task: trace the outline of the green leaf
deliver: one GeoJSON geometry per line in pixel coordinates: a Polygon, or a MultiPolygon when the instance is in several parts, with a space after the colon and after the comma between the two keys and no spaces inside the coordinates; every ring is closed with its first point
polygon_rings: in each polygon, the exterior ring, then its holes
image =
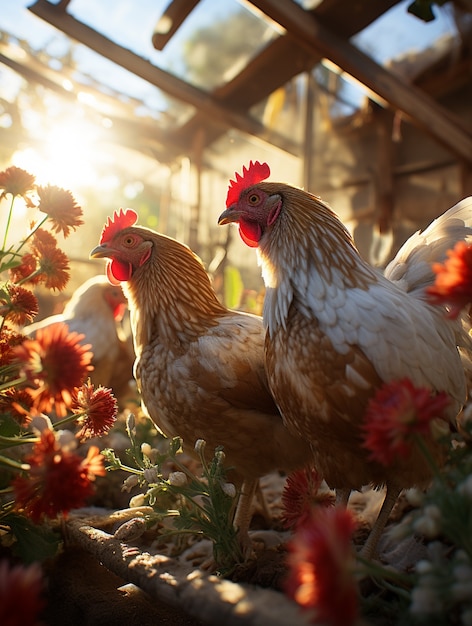
{"type": "Polygon", "coordinates": [[[16,539],[16,543],[14,543],[12,549],[15,555],[19,557],[25,563],[31,563],[37,561],[43,561],[56,555],[62,542],[61,537],[49,527],[44,525],[40,526],[34,524],[22,515],[14,514],[10,514],[1,521],[10,527],[12,533],[16,539]]]}
{"type": "Polygon", "coordinates": [[[226,266],[224,272],[224,300],[227,307],[233,309],[239,306],[243,293],[244,287],[239,270],[234,267],[226,266]]]}

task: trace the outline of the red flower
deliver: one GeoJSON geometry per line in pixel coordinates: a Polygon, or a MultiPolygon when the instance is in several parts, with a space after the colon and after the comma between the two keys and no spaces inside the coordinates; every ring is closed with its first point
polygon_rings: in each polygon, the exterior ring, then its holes
{"type": "Polygon", "coordinates": [[[81,386],[88,374],[93,368],[91,364],[93,353],[89,351],[90,345],[82,345],[78,343],[85,337],[75,332],[69,333],[67,325],[58,323],[37,331],[35,339],[27,339],[19,346],[15,348],[15,354],[21,364],[21,372],[36,389],[29,389],[34,401],[34,407],[40,412],[48,413],[54,407],[58,417],[64,417],[66,413],[66,408],[70,406],[75,388],[81,386]]]}
{"type": "Polygon", "coordinates": [[[411,454],[415,436],[419,435],[431,441],[431,424],[437,418],[445,420],[445,411],[451,401],[445,392],[441,392],[435,395],[428,388],[416,388],[408,378],[398,381],[393,381],[382,386],[368,404],[363,430],[365,434],[364,446],[370,451],[370,459],[386,466],[392,464],[397,457],[406,458],[411,454]]]}
{"type": "Polygon", "coordinates": [[[72,406],[71,406],[73,413],[81,415],[78,420],[82,427],[77,436],[81,439],[104,435],[112,427],[115,422],[118,410],[117,402],[110,389],[100,386],[96,390],[89,379],[82,387],[76,390],[73,395],[72,406]]]}
{"type": "Polygon", "coordinates": [[[9,193],[13,196],[20,196],[24,198],[28,206],[34,206],[26,194],[34,188],[35,182],[35,177],[24,170],[15,166],[11,166],[0,173],[0,189],[3,190],[0,196],[0,201],[9,193]]]}
{"type": "Polygon", "coordinates": [[[6,286],[4,291],[0,292],[0,315],[21,326],[32,322],[39,310],[38,301],[35,295],[30,291],[20,286],[11,283],[6,286]]]}
{"type": "Polygon", "coordinates": [[[69,267],[69,260],[66,254],[56,246],[56,241],[53,235],[42,229],[38,229],[35,233],[31,245],[31,250],[37,261],[37,270],[46,288],[60,291],[65,288],[70,276],[69,267]]]}
{"type": "Polygon", "coordinates": [[[33,399],[29,393],[25,390],[14,387],[10,387],[0,394],[0,414],[9,413],[21,426],[25,426],[32,420],[29,414],[33,406],[33,399]]]}
{"type": "Polygon", "coordinates": [[[82,211],[75,201],[70,191],[52,185],[48,185],[43,187],[38,187],[37,191],[40,199],[39,210],[47,214],[53,223],[53,230],[57,232],[63,231],[64,238],[68,236],[71,229],[75,230],[76,227],[83,224],[82,215],[82,211]]]}
{"type": "Polygon", "coordinates": [[[1,560],[0,565],[0,625],[5,626],[36,626],[40,624],[40,614],[45,604],[42,594],[44,586],[42,571],[40,565],[36,563],[26,566],[20,564],[12,566],[5,560],[1,560]]]}
{"type": "Polygon", "coordinates": [[[448,317],[453,318],[457,317],[461,309],[472,302],[472,245],[461,241],[455,245],[454,249],[448,251],[446,260],[444,264],[436,263],[431,267],[436,274],[436,279],[435,284],[427,289],[427,293],[434,304],[442,304],[450,306],[448,317]]]}
{"type": "Polygon", "coordinates": [[[287,478],[285,486],[281,497],[283,506],[282,523],[288,529],[295,527],[304,522],[311,514],[312,507],[317,504],[327,506],[334,504],[334,498],[330,493],[320,494],[318,492],[323,480],[314,469],[303,468],[292,472],[287,478]]]}
{"type": "Polygon", "coordinates": [[[294,537],[288,545],[289,553],[288,557],[289,575],[286,585],[287,594],[305,609],[313,611],[313,623],[321,623],[331,626],[349,626],[356,621],[358,614],[358,594],[354,571],[355,557],[351,541],[355,526],[354,518],[349,509],[334,507],[322,507],[313,509],[311,516],[306,518],[297,528],[294,537]]]}
{"type": "Polygon", "coordinates": [[[31,239],[30,246],[30,251],[23,256],[20,264],[10,270],[11,279],[15,282],[25,281],[32,284],[44,283],[46,288],[60,291],[64,289],[70,277],[69,259],[65,253],[57,247],[56,238],[46,230],[39,228],[34,234],[31,239]]]}
{"type": "Polygon", "coordinates": [[[96,475],[104,475],[103,458],[95,446],[90,447],[87,458],[83,459],[77,454],[61,447],[55,436],[54,432],[46,428],[41,434],[40,442],[35,443],[31,454],[23,460],[31,466],[26,476],[17,476],[13,482],[16,509],[22,511],[36,523],[40,522],[44,517],[52,519],[60,514],[67,515],[70,510],[83,506],[93,490],[93,480],[96,475]]]}
{"type": "Polygon", "coordinates": [[[11,279],[14,283],[27,282],[32,285],[35,285],[41,282],[41,276],[35,273],[37,269],[38,265],[36,257],[31,253],[27,253],[22,256],[20,264],[14,267],[9,270],[11,279]]]}
{"type": "Polygon", "coordinates": [[[14,350],[15,346],[21,345],[25,339],[25,335],[12,330],[4,325],[0,333],[0,367],[10,366],[15,359],[15,354],[14,350]]]}

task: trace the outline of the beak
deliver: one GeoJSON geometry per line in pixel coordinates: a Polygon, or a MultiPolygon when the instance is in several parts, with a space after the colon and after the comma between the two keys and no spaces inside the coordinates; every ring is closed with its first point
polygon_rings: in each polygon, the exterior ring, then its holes
{"type": "Polygon", "coordinates": [[[231,206],[221,214],[218,219],[218,225],[223,225],[235,222],[239,222],[240,218],[241,218],[242,212],[241,212],[231,206]]]}
{"type": "Polygon", "coordinates": [[[101,244],[93,249],[89,254],[89,258],[106,258],[110,256],[110,249],[105,245],[107,244],[101,244]]]}

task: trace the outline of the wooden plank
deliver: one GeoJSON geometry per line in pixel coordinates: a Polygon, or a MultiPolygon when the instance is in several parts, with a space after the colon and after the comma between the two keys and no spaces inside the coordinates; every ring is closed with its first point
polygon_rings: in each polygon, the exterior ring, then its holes
{"type": "Polygon", "coordinates": [[[426,132],[459,157],[472,163],[472,136],[458,120],[453,119],[450,113],[418,89],[390,73],[357,48],[332,32],[317,19],[314,14],[307,11],[291,0],[250,0],[257,8],[283,27],[303,45],[307,50],[320,53],[363,84],[370,91],[393,107],[403,112],[416,125],[426,132]]]}
{"type": "MultiPolygon", "coordinates": [[[[39,0],[28,8],[31,12],[54,26],[72,38],[162,90],[171,96],[194,107],[200,112],[213,124],[222,126],[224,131],[228,128],[234,128],[251,135],[264,138],[266,132],[263,125],[249,116],[232,110],[221,105],[208,93],[189,84],[156,66],[129,50],[117,44],[64,11],[58,11],[55,6],[46,0],[39,0]]],[[[292,141],[275,133],[270,134],[270,143],[295,154],[299,153],[299,147],[292,141]]]]}
{"type": "Polygon", "coordinates": [[[162,51],[168,42],[199,2],[199,0],[172,0],[159,19],[156,25],[152,38],[152,42],[155,49],[162,51]]]}

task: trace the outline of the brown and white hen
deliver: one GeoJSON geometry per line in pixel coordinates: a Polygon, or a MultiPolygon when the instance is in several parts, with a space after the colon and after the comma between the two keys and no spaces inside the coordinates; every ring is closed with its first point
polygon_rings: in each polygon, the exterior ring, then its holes
{"type": "Polygon", "coordinates": [[[454,322],[446,318],[444,308],[429,304],[424,290],[435,281],[431,263],[444,261],[447,251],[459,240],[472,240],[472,198],[465,199],[433,222],[425,231],[414,234],[405,244],[383,274],[361,258],[348,231],[329,207],[314,195],[287,184],[263,181],[271,174],[268,164],[252,163],[229,186],[226,209],[219,218],[219,224],[238,223],[242,239],[251,247],[256,247],[266,287],[263,317],[267,332],[265,345],[267,374],[271,390],[291,432],[302,436],[313,445],[315,467],[343,502],[347,502],[350,491],[366,485],[387,486],[385,502],[363,552],[366,557],[371,556],[391,510],[402,488],[427,484],[431,477],[430,468],[421,455],[389,467],[373,462],[363,446],[362,429],[368,401],[383,383],[408,378],[416,386],[447,393],[450,399],[450,419],[454,420],[466,399],[466,381],[458,345],[471,352],[470,337],[459,319],[454,322]]]}
{"type": "Polygon", "coordinates": [[[90,252],[93,258],[108,257],[107,274],[112,283],[122,283],[128,299],[136,355],[135,374],[145,410],[164,434],[169,437],[180,436],[187,451],[192,455],[195,441],[201,438],[207,442],[206,450],[212,453],[217,446],[223,446],[227,464],[236,470],[236,482],[242,485],[235,521],[243,544],[247,545],[251,505],[259,477],[275,469],[290,470],[305,465],[311,457],[310,447],[302,438],[287,431],[268,388],[263,359],[264,333],[261,318],[250,314],[229,310],[219,302],[201,260],[184,244],[150,229],[136,225],[138,217],[133,210],[116,212],[103,229],[99,245],[90,252]]]}

